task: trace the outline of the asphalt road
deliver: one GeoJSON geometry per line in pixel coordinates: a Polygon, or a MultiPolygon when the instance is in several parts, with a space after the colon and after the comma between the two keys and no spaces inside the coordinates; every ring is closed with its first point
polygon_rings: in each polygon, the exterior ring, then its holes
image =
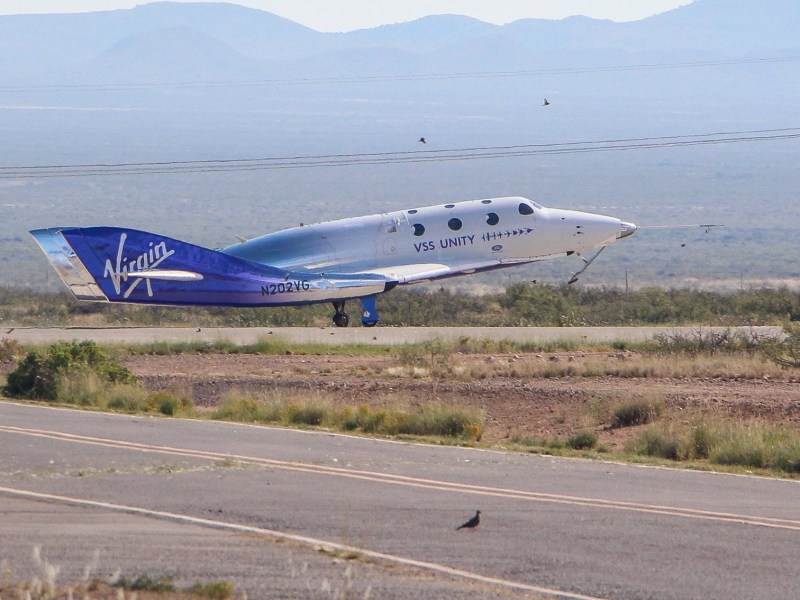
{"type": "Polygon", "coordinates": [[[20,576],[34,571],[31,553],[34,543],[61,570],[60,579],[78,579],[89,564],[94,577],[120,570],[126,575],[173,576],[178,583],[227,579],[253,598],[327,598],[350,584],[353,597],[392,598],[476,598],[539,597],[639,599],[708,598],[800,598],[797,564],[800,542],[800,482],[654,468],[532,455],[403,443],[236,424],[123,416],[0,403],[0,557],[20,576]],[[477,530],[454,530],[480,507],[483,521],[477,530]]]}
{"type": "Polygon", "coordinates": [[[730,329],[761,336],[777,336],[782,330],[778,327],[740,327],[736,328],[716,327],[379,327],[372,328],[356,327],[343,328],[329,327],[321,328],[305,327],[199,328],[118,328],[108,327],[24,328],[10,327],[0,331],[0,337],[13,339],[23,344],[44,344],[67,340],[93,340],[99,343],[122,343],[131,344],[156,342],[229,341],[238,344],[253,344],[262,339],[279,338],[294,343],[311,343],[340,344],[355,343],[384,345],[421,342],[436,339],[455,341],[463,338],[505,340],[520,342],[543,343],[564,340],[610,343],[616,341],[634,342],[647,340],[661,334],[686,336],[692,339],[713,331],[726,331],[730,329]]]}

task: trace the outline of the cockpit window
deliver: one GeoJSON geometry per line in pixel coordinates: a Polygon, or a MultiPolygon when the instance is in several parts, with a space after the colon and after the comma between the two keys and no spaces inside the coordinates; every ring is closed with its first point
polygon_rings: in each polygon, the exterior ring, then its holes
{"type": "Polygon", "coordinates": [[[423,225],[419,224],[414,224],[413,227],[413,234],[416,236],[420,236],[424,235],[425,231],[425,227],[423,225]]]}
{"type": "Polygon", "coordinates": [[[448,225],[451,230],[456,231],[460,230],[462,227],[462,222],[460,219],[456,218],[452,218],[448,221],[448,225]]]}
{"type": "Polygon", "coordinates": [[[499,221],[499,216],[495,213],[492,212],[487,214],[487,216],[486,221],[488,225],[492,226],[496,225],[499,221]]]}
{"type": "Polygon", "coordinates": [[[520,214],[523,215],[530,215],[534,213],[534,209],[533,208],[530,204],[526,203],[520,203],[518,209],[520,214]]]}

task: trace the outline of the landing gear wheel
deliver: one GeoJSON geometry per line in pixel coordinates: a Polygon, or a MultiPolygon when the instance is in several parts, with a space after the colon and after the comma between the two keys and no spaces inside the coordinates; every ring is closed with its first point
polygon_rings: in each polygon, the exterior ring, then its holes
{"type": "Polygon", "coordinates": [[[341,300],[332,302],[335,312],[332,318],[334,325],[338,327],[347,327],[349,323],[349,316],[344,311],[345,305],[345,301],[341,300]]]}

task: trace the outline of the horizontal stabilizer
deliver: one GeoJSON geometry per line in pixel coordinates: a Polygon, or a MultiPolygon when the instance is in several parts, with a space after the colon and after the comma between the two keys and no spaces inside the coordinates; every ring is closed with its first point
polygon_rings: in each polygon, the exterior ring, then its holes
{"type": "Polygon", "coordinates": [[[136,276],[147,279],[170,281],[199,281],[203,279],[202,275],[194,272],[178,270],[152,269],[150,270],[146,270],[136,271],[136,276]]]}

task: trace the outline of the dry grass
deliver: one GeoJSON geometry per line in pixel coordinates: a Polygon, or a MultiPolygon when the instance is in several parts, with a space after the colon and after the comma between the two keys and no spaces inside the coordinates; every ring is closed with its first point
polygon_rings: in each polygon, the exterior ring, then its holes
{"type": "Polygon", "coordinates": [[[245,597],[235,592],[233,584],[227,581],[198,582],[185,590],[177,590],[170,579],[154,579],[143,575],[132,579],[115,576],[112,582],[90,577],[97,566],[99,554],[96,550],[90,563],[85,566],[80,582],[62,583],[57,582],[61,567],[52,564],[44,557],[40,546],[34,546],[32,556],[36,573],[28,579],[16,579],[4,563],[0,563],[0,598],[7,600],[53,600],[79,598],[83,600],[188,600],[192,599],[221,600],[231,600],[245,597]]]}
{"type": "Polygon", "coordinates": [[[321,397],[280,393],[269,393],[258,396],[239,393],[232,393],[225,398],[218,409],[209,416],[213,419],[260,423],[275,423],[294,426],[322,427],[336,430],[395,436],[400,435],[427,437],[442,437],[465,441],[481,439],[484,428],[484,417],[479,411],[469,408],[431,403],[416,409],[408,410],[409,402],[402,399],[395,400],[390,406],[375,407],[364,404],[357,406],[336,406],[321,397]]]}
{"type": "Polygon", "coordinates": [[[791,379],[800,375],[786,370],[761,356],[744,353],[707,356],[691,356],[676,354],[657,356],[632,352],[608,353],[577,352],[565,354],[521,354],[480,356],[462,355],[453,357],[446,369],[432,369],[402,365],[391,367],[385,372],[393,376],[416,378],[431,376],[441,379],[466,380],[483,380],[497,378],[538,379],[573,377],[591,378],[599,377],[634,378],[676,378],[680,377],[743,380],[753,380],[767,377],[773,379],[791,379]]]}
{"type": "Polygon", "coordinates": [[[783,427],[754,420],[735,423],[719,419],[706,419],[692,424],[659,425],[647,429],[627,445],[626,451],[633,454],[657,457],[677,461],[706,461],[710,464],[795,474],[800,473],[800,435],[783,427]]]}

